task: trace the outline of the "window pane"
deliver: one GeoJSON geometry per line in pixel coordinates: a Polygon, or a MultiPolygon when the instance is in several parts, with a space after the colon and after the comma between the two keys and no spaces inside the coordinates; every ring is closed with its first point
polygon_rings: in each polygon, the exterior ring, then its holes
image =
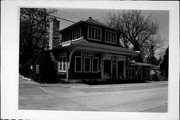
{"type": "Polygon", "coordinates": [[[87,37],[91,38],[91,28],[89,26],[89,31],[88,35],[90,36],[87,37]]]}
{"type": "Polygon", "coordinates": [[[61,72],[62,68],[62,57],[60,57],[59,62],[59,69],[61,72]]]}
{"type": "Polygon", "coordinates": [[[93,60],[93,71],[96,72],[98,71],[98,60],[99,59],[95,58],[93,60]]]}
{"type": "Polygon", "coordinates": [[[85,72],[90,72],[90,67],[91,63],[90,58],[84,58],[84,68],[85,72]]]}
{"type": "Polygon", "coordinates": [[[63,57],[63,71],[66,71],[66,57],[63,57]]]}
{"type": "Polygon", "coordinates": [[[92,37],[90,38],[94,39],[94,28],[92,28],[92,37]]]}
{"type": "Polygon", "coordinates": [[[81,57],[76,57],[76,64],[75,62],[76,66],[76,70],[74,71],[78,72],[81,72],[81,63],[82,65],[81,61],[81,57]]]}
{"type": "Polygon", "coordinates": [[[59,70],[62,71],[62,62],[60,62],[59,65],[59,70]]]}

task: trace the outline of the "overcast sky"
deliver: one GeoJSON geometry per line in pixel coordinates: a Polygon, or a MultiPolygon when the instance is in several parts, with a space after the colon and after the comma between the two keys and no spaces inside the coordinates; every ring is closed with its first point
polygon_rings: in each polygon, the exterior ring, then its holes
{"type": "MultiPolygon", "coordinates": [[[[57,16],[66,19],[76,22],[80,21],[81,20],[86,20],[90,17],[94,18],[92,19],[97,19],[101,22],[103,22],[107,15],[110,11],[116,13],[124,11],[119,9],[119,10],[101,9],[58,9],[56,15],[57,16]]],[[[150,14],[156,19],[159,24],[160,27],[159,32],[160,37],[164,40],[164,46],[160,46],[167,49],[169,37],[169,11],[146,10],[142,10],[142,15],[147,16],[150,14]]],[[[60,29],[62,29],[69,26],[73,24],[73,23],[61,20],[60,25],[60,29]]],[[[158,49],[157,51],[157,55],[161,52],[166,51],[162,49],[158,49]]]]}

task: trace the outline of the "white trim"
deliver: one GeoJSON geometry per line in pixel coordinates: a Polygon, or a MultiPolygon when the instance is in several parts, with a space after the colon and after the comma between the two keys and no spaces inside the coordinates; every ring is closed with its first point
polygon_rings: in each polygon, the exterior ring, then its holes
{"type": "Polygon", "coordinates": [[[92,60],[92,72],[95,73],[99,72],[99,58],[97,57],[93,57],[92,60]],[[93,68],[94,64],[94,59],[97,59],[97,71],[95,71],[93,70],[94,66],[93,68]]]}
{"type": "Polygon", "coordinates": [[[77,73],[81,73],[82,71],[82,56],[75,56],[75,65],[74,63],[75,67],[74,66],[75,70],[73,70],[77,73]],[[76,71],[76,58],[81,58],[81,70],[80,71],[76,71]]]}
{"type": "Polygon", "coordinates": [[[91,72],[91,57],[84,57],[84,72],[87,73],[91,72]],[[89,71],[85,71],[85,59],[88,58],[89,58],[90,62],[89,69],[89,71]]]}
{"type": "Polygon", "coordinates": [[[67,60],[66,56],[61,56],[60,55],[59,60],[58,64],[59,62],[58,67],[58,71],[61,72],[66,72],[67,67],[66,64],[67,60]],[[64,67],[63,63],[64,65],[63,58],[65,58],[65,71],[64,69],[63,71],[64,67]],[[62,60],[63,61],[60,61],[60,57],[62,60]],[[61,64],[61,68],[60,66],[61,64]]]}
{"type": "MultiPolygon", "coordinates": [[[[102,28],[88,25],[87,38],[91,40],[95,40],[100,41],[102,40],[102,28]],[[92,38],[92,30],[91,33],[91,38],[89,35],[89,29],[91,28],[95,28],[93,29],[99,30],[100,34],[99,32],[100,36],[100,39],[92,38]]],[[[94,37],[96,37],[96,32],[94,30],[94,37]]]]}

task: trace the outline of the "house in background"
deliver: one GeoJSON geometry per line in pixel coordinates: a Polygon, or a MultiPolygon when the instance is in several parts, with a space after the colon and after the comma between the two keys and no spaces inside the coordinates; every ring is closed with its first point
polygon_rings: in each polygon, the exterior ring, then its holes
{"type": "Polygon", "coordinates": [[[150,73],[153,69],[154,67],[154,65],[145,63],[141,63],[133,61],[130,61],[128,67],[128,79],[131,80],[142,81],[151,80],[150,73]]]}
{"type": "Polygon", "coordinates": [[[84,80],[107,80],[112,79],[116,80],[123,79],[127,79],[128,77],[127,73],[128,69],[128,65],[129,59],[139,54],[126,48],[125,48],[120,45],[119,37],[122,36],[120,32],[114,29],[110,28],[105,25],[101,23],[96,21],[90,17],[85,21],[80,21],[60,31],[61,36],[62,34],[62,39],[59,39],[57,31],[59,28],[59,21],[53,20],[51,31],[52,33],[50,39],[49,45],[51,50],[55,56],[58,62],[58,71],[59,77],[63,80],[67,82],[78,82],[84,80]]]}

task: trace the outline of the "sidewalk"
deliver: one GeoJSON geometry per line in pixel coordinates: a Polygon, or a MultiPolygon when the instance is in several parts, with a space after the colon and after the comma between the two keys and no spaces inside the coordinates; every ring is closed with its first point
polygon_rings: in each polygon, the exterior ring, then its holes
{"type": "Polygon", "coordinates": [[[19,84],[22,85],[28,85],[26,84],[31,85],[37,85],[41,87],[56,87],[71,88],[108,88],[112,87],[110,88],[121,87],[129,87],[147,85],[147,86],[151,85],[154,86],[152,85],[168,84],[168,81],[152,81],[145,83],[127,83],[111,84],[103,84],[91,85],[83,83],[62,83],[48,84],[44,83],[46,84],[41,84],[33,81],[28,78],[23,77],[19,77],[19,84]]]}

